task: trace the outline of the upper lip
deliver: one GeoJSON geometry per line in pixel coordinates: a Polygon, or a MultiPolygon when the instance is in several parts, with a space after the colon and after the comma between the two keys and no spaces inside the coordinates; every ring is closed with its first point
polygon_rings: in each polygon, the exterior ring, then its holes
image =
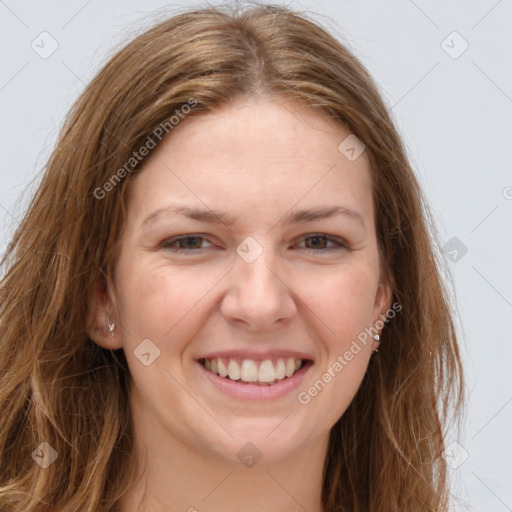
{"type": "Polygon", "coordinates": [[[228,350],[211,352],[200,356],[196,359],[210,359],[221,358],[230,359],[228,358],[237,359],[249,359],[257,361],[263,361],[267,359],[275,360],[281,358],[293,358],[303,360],[313,360],[311,355],[301,352],[290,350],[279,350],[279,349],[262,352],[251,350],[228,350]]]}

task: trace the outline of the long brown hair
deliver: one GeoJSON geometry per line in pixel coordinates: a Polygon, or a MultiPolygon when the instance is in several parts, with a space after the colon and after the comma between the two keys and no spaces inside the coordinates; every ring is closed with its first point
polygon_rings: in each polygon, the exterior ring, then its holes
{"type": "Polygon", "coordinates": [[[3,512],[62,511],[112,512],[130,484],[134,469],[132,430],[128,401],[128,371],[122,350],[109,352],[92,342],[86,332],[87,307],[96,283],[112,278],[124,216],[127,189],[138,166],[126,170],[126,163],[156,129],[193,98],[192,116],[211,112],[238,98],[293,99],[338,121],[365,144],[372,171],[372,190],[381,263],[391,283],[394,298],[403,308],[383,329],[379,353],[372,358],[359,391],[346,412],[332,429],[324,470],[322,495],[325,512],[448,511],[449,488],[443,451],[446,432],[454,419],[460,418],[465,401],[462,369],[448,290],[441,277],[438,244],[428,209],[388,110],[367,70],[344,45],[307,17],[281,6],[265,5],[235,13],[221,6],[182,12],[150,28],[113,56],[80,96],[68,116],[35,195],[1,262],[5,271],[0,290],[0,508],[3,512]],[[33,461],[32,453],[44,441],[58,453],[58,460],[45,470],[33,461]]]}

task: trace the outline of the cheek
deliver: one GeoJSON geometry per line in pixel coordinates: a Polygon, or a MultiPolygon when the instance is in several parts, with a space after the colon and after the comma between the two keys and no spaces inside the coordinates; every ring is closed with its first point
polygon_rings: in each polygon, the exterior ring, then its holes
{"type": "Polygon", "coordinates": [[[177,404],[180,389],[171,375],[176,376],[180,375],[183,355],[190,340],[203,322],[197,320],[203,303],[202,299],[215,282],[211,275],[203,279],[198,279],[197,272],[190,271],[186,272],[178,268],[171,269],[167,266],[135,265],[119,267],[124,273],[124,284],[120,294],[122,301],[123,338],[122,343],[134,382],[147,403],[159,404],[163,399],[177,404]],[[152,361],[149,366],[145,366],[141,354],[147,354],[152,361]]]}
{"type": "Polygon", "coordinates": [[[306,303],[315,316],[321,340],[322,354],[315,370],[315,374],[306,387],[300,390],[299,402],[315,414],[310,415],[326,428],[331,428],[346,411],[357,392],[365,375],[371,355],[372,339],[365,331],[371,324],[376,284],[370,273],[346,271],[328,279],[317,281],[315,285],[305,290],[310,300],[306,303]]]}
{"type": "Polygon", "coordinates": [[[346,411],[352,402],[360,387],[367,369],[370,356],[368,348],[363,347],[362,351],[352,356],[350,361],[345,359],[344,352],[337,354],[333,357],[332,361],[336,360],[338,365],[331,363],[306,392],[309,393],[309,398],[316,408],[315,417],[322,417],[322,423],[330,429],[346,411]]]}
{"type": "Polygon", "coordinates": [[[323,279],[316,279],[314,285],[310,285],[305,291],[310,300],[306,303],[319,319],[318,325],[323,325],[322,332],[326,333],[322,338],[322,344],[325,351],[309,388],[302,390],[301,403],[308,403],[307,407],[315,408],[315,418],[321,419],[322,424],[332,427],[344,413],[349,406],[358,390],[364,377],[371,354],[372,338],[364,331],[371,326],[377,278],[369,265],[363,264],[342,269],[323,279]]]}
{"type": "Polygon", "coordinates": [[[131,345],[141,339],[150,338],[162,349],[168,345],[171,339],[173,349],[179,348],[179,340],[196,324],[194,320],[210,290],[220,278],[215,272],[199,273],[197,269],[188,269],[177,267],[171,269],[166,265],[153,266],[140,263],[140,265],[131,264],[119,265],[119,278],[123,285],[120,289],[122,321],[130,340],[124,340],[126,344],[131,345]]]}
{"type": "Polygon", "coordinates": [[[375,291],[377,286],[376,278],[366,265],[360,265],[359,267],[341,268],[325,276],[315,276],[315,279],[303,280],[300,286],[300,296],[309,309],[314,313],[325,327],[326,337],[331,345],[341,348],[352,340],[363,330],[369,326],[372,319],[373,308],[375,299],[375,291]]]}

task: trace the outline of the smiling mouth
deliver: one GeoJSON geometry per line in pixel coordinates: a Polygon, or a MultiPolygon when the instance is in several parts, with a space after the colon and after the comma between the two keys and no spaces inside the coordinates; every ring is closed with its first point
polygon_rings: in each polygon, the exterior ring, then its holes
{"type": "Polygon", "coordinates": [[[248,359],[220,358],[207,358],[199,359],[199,363],[212,373],[226,379],[243,384],[254,384],[264,386],[270,386],[286,380],[294,375],[310,361],[293,358],[279,358],[275,360],[269,359],[259,361],[248,359]]]}

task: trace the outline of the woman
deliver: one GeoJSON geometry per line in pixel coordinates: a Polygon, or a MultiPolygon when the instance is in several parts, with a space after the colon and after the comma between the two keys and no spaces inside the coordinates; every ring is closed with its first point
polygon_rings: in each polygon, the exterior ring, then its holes
{"type": "Polygon", "coordinates": [[[4,511],[269,510],[348,511],[448,511],[449,488],[443,451],[450,413],[458,419],[464,400],[461,362],[447,293],[441,280],[427,208],[394,125],[370,75],[346,48],[307,18],[280,6],[259,6],[235,15],[217,7],[182,13],[143,33],[114,56],[84,91],[68,117],[39,188],[5,256],[0,309],[0,458],[0,509],[4,511]]]}

